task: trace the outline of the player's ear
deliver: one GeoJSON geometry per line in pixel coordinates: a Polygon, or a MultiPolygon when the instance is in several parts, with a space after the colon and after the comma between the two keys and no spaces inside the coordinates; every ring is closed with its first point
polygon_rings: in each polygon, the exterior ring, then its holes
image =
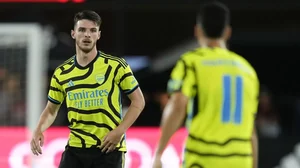
{"type": "Polygon", "coordinates": [[[226,26],[224,32],[224,38],[226,41],[230,39],[232,33],[232,29],[231,26],[226,26]]]}
{"type": "Polygon", "coordinates": [[[99,29],[98,36],[97,40],[99,40],[101,36],[101,31],[99,29]]]}
{"type": "Polygon", "coordinates": [[[196,24],[194,27],[194,36],[198,39],[202,38],[204,34],[203,35],[203,31],[200,25],[196,24]]]}
{"type": "Polygon", "coordinates": [[[71,36],[74,40],[75,38],[75,31],[73,30],[71,30],[71,36]]]}
{"type": "Polygon", "coordinates": [[[197,23],[194,27],[194,35],[197,39],[198,37],[199,31],[198,33],[198,28],[197,23]]]}
{"type": "Polygon", "coordinates": [[[201,26],[202,25],[196,24],[194,28],[194,36],[195,36],[197,40],[200,45],[204,45],[204,43],[205,35],[203,30],[201,26]]]}

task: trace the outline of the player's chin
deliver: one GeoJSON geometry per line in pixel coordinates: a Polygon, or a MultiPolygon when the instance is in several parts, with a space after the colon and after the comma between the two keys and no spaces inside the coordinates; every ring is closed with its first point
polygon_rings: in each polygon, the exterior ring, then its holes
{"type": "Polygon", "coordinates": [[[80,48],[83,52],[88,53],[93,49],[93,46],[80,46],[80,48]]]}

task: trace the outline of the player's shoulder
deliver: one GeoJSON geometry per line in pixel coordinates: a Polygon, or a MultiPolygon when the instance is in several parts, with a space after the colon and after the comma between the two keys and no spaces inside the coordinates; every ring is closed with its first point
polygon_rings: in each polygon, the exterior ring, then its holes
{"type": "Polygon", "coordinates": [[[119,65],[123,67],[124,68],[125,68],[129,65],[128,64],[124,58],[116,56],[106,53],[102,51],[99,51],[100,55],[99,53],[99,57],[103,58],[105,63],[110,64],[112,66],[119,66],[119,65]]]}
{"type": "Polygon", "coordinates": [[[251,67],[253,69],[252,65],[250,64],[248,60],[243,57],[242,55],[238,54],[233,51],[229,51],[229,54],[237,60],[242,63],[249,67],[251,67]]]}
{"type": "Polygon", "coordinates": [[[183,61],[188,64],[193,62],[195,58],[196,59],[199,59],[204,56],[205,56],[205,53],[200,49],[202,48],[194,48],[196,49],[192,49],[185,52],[181,55],[179,60],[177,61],[183,61]]]}
{"type": "Polygon", "coordinates": [[[75,55],[73,55],[73,56],[66,60],[64,62],[57,66],[57,67],[54,72],[55,76],[56,75],[62,74],[60,73],[62,72],[66,69],[68,69],[72,66],[74,66],[75,62],[74,57],[75,59],[75,55]]]}
{"type": "Polygon", "coordinates": [[[229,51],[229,54],[237,60],[239,60],[237,61],[241,63],[239,64],[243,64],[241,65],[249,70],[247,71],[249,71],[254,75],[256,76],[256,72],[254,68],[249,61],[242,56],[232,51],[229,51]]]}
{"type": "Polygon", "coordinates": [[[186,59],[191,59],[193,57],[201,57],[205,56],[205,52],[204,49],[200,48],[197,48],[189,50],[182,54],[181,58],[186,59]]]}

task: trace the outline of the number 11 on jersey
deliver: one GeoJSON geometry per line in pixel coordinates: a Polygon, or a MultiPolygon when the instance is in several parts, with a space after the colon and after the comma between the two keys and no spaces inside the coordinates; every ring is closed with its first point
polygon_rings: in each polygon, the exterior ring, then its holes
{"type": "Polygon", "coordinates": [[[224,75],[222,78],[223,86],[223,102],[221,114],[222,114],[222,122],[224,123],[228,123],[232,122],[235,124],[241,124],[242,115],[243,89],[243,80],[241,76],[224,75]],[[235,107],[232,112],[231,108],[232,102],[233,101],[235,101],[234,106],[235,104],[235,107]],[[234,90],[234,92],[231,92],[232,87],[234,90]],[[235,83],[232,82],[234,81],[235,83]],[[235,96],[232,95],[234,94],[235,96]]]}

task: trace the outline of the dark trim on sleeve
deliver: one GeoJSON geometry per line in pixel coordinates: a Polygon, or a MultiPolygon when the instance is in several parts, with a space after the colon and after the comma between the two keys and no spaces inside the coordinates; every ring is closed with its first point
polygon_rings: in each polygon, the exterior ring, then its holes
{"type": "Polygon", "coordinates": [[[64,93],[58,88],[50,86],[49,90],[50,88],[50,90],[59,92],[64,93]]]}
{"type": "Polygon", "coordinates": [[[56,104],[60,104],[62,103],[54,99],[49,96],[48,95],[48,100],[53,103],[56,104]]]}
{"type": "Polygon", "coordinates": [[[123,92],[127,95],[128,95],[132,93],[138,88],[139,88],[139,85],[136,85],[135,87],[130,90],[127,90],[123,92]]]}
{"type": "Polygon", "coordinates": [[[178,93],[182,93],[182,90],[181,89],[178,89],[174,90],[168,91],[168,94],[178,93]]]}

